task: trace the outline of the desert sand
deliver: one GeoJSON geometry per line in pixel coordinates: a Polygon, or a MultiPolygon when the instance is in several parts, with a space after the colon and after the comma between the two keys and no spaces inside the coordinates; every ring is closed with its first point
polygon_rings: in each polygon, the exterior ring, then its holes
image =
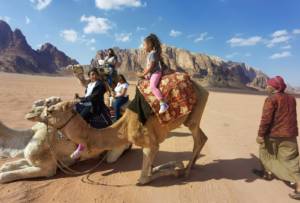
{"type": "MultiPolygon", "coordinates": [[[[162,178],[147,186],[139,187],[135,186],[140,171],[142,156],[141,150],[135,147],[114,164],[102,164],[93,174],[71,177],[60,172],[55,177],[47,179],[43,178],[19,181],[7,184],[0,185],[0,202],[66,202],[89,202],[93,203],[104,202],[173,202],[202,202],[206,203],[215,202],[239,202],[248,203],[258,202],[271,203],[294,202],[287,195],[293,190],[280,181],[274,180],[269,182],[259,179],[251,173],[251,169],[259,166],[257,155],[258,147],[255,141],[257,133],[263,103],[266,96],[211,92],[201,125],[202,128],[209,138],[207,143],[202,152],[202,157],[197,161],[197,165],[188,179],[177,179],[173,177],[162,178]]],[[[30,127],[34,124],[25,120],[24,116],[35,100],[51,96],[59,96],[65,99],[71,99],[76,92],[80,93],[84,91],[73,77],[58,77],[36,76],[0,73],[0,120],[9,126],[15,128],[25,128],[30,127]]],[[[173,160],[186,160],[191,156],[192,138],[183,126],[172,133],[173,137],[168,138],[161,146],[156,160],[157,164],[173,160]]],[[[97,159],[77,164],[74,168],[78,170],[88,169],[97,163],[97,159]]],[[[134,96],[134,85],[130,86],[130,95],[134,96]]],[[[298,108],[298,121],[300,121],[300,108],[298,108]]],[[[9,160],[4,158],[1,163],[9,160]]],[[[299,106],[300,99],[297,100],[299,106]]]]}

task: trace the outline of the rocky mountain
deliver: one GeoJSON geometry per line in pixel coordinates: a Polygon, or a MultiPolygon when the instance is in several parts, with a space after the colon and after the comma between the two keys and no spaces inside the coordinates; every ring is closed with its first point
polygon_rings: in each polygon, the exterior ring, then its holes
{"type": "Polygon", "coordinates": [[[8,72],[27,73],[54,73],[58,72],[61,68],[71,64],[77,64],[78,62],[72,59],[65,54],[54,46],[49,43],[43,44],[39,50],[33,50],[27,42],[25,37],[19,29],[12,31],[9,25],[5,22],[0,20],[0,71],[8,72]]]}
{"type": "MultiPolygon", "coordinates": [[[[163,54],[166,64],[175,70],[187,72],[195,79],[205,86],[210,87],[234,88],[257,89],[259,90],[265,88],[268,76],[260,71],[243,63],[239,63],[235,62],[222,60],[220,57],[210,56],[203,54],[190,52],[190,51],[174,47],[163,45],[163,54]]],[[[122,64],[120,68],[120,72],[130,76],[143,68],[146,62],[146,55],[139,49],[125,49],[113,48],[122,64]]],[[[100,57],[103,51],[99,50],[90,65],[97,66],[97,61],[100,57]]]]}

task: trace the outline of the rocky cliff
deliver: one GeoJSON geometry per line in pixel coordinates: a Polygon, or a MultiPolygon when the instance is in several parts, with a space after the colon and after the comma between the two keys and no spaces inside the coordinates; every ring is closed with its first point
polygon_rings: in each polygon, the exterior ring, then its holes
{"type": "MultiPolygon", "coordinates": [[[[212,87],[239,88],[246,88],[263,89],[266,85],[267,75],[260,71],[243,63],[239,63],[235,62],[222,60],[220,57],[210,56],[203,54],[190,52],[190,51],[174,47],[163,45],[163,54],[165,62],[174,70],[183,71],[188,73],[195,79],[205,86],[212,87]]],[[[125,49],[113,48],[122,64],[120,68],[120,72],[128,75],[132,75],[143,68],[146,62],[146,55],[139,49],[125,49]]],[[[102,50],[99,50],[91,63],[93,66],[97,66],[97,61],[100,57],[102,50]]]]}
{"type": "Polygon", "coordinates": [[[77,64],[78,62],[72,59],[59,50],[54,46],[49,43],[44,44],[39,50],[33,50],[27,42],[25,37],[19,29],[12,31],[9,25],[5,22],[0,20],[0,71],[8,72],[27,73],[55,73],[64,67],[70,64],[77,64]]]}

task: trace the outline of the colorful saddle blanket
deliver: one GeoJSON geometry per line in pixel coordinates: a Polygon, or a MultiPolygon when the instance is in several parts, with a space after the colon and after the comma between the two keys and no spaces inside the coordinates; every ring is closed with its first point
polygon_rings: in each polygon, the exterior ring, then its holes
{"type": "Polygon", "coordinates": [[[157,116],[160,122],[164,124],[171,122],[174,120],[191,112],[193,107],[196,102],[196,94],[192,84],[192,82],[188,74],[176,72],[171,74],[163,76],[160,82],[159,87],[165,99],[167,100],[169,107],[168,111],[162,114],[158,114],[160,108],[160,104],[156,97],[153,94],[150,88],[150,80],[140,80],[138,84],[138,88],[145,99],[149,104],[153,111],[157,116]]]}

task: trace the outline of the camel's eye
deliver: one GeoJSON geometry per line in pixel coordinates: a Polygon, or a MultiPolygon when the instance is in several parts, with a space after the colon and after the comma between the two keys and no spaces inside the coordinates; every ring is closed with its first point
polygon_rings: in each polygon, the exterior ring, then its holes
{"type": "Polygon", "coordinates": [[[47,111],[48,114],[52,114],[54,111],[54,109],[52,108],[48,108],[47,111]]]}

